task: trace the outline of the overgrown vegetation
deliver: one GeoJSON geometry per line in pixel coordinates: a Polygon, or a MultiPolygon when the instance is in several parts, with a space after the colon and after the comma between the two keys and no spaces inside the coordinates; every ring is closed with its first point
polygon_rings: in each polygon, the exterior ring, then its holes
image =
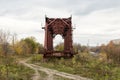
{"type": "MultiPolygon", "coordinates": [[[[6,32],[2,30],[0,30],[0,80],[31,80],[32,75],[33,77],[34,72],[33,70],[29,68],[24,66],[18,62],[18,57],[19,55],[23,55],[21,54],[18,55],[18,53],[16,53],[16,47],[17,49],[16,44],[17,46],[19,42],[15,41],[15,36],[10,34],[10,32],[6,31],[6,32]]],[[[25,53],[24,55],[26,55],[25,53]]]]}
{"type": "MultiPolygon", "coordinates": [[[[37,63],[37,65],[38,65],[54,69],[65,72],[78,75],[85,77],[86,77],[96,80],[119,80],[120,78],[120,65],[119,63],[120,61],[116,61],[116,60],[115,56],[118,57],[118,55],[120,52],[118,51],[119,53],[118,53],[115,51],[113,51],[117,49],[113,48],[112,47],[113,53],[108,53],[111,52],[109,47],[108,49],[108,47],[112,46],[108,44],[109,45],[107,45],[103,47],[104,46],[97,47],[97,49],[96,51],[100,50],[98,51],[101,53],[91,54],[89,53],[87,47],[83,47],[79,45],[79,48],[77,47],[78,49],[82,49],[83,50],[78,52],[80,53],[76,55],[71,59],[66,59],[62,58],[60,59],[56,58],[55,60],[55,58],[51,59],[51,58],[49,59],[45,62],[43,62],[42,55],[35,55],[31,58],[31,62],[33,63],[37,63]],[[111,55],[115,55],[114,56],[109,57],[107,57],[111,55]],[[107,52],[108,50],[109,52],[107,52]],[[113,54],[114,53],[116,54],[113,54]]],[[[59,47],[58,47],[58,48],[62,49],[59,47]]]]}
{"type": "MultiPolygon", "coordinates": [[[[42,45],[37,42],[36,41],[34,37],[29,37],[19,40],[17,40],[16,35],[12,35],[11,37],[9,32],[5,32],[1,30],[0,31],[0,80],[30,80],[30,77],[31,79],[33,72],[34,74],[33,70],[29,69],[29,68],[22,65],[17,62],[17,59],[27,58],[31,57],[30,63],[37,63],[38,65],[54,69],[65,72],[78,75],[85,77],[91,78],[95,80],[119,80],[120,78],[120,44],[115,44],[112,42],[106,45],[98,46],[93,48],[89,48],[85,46],[81,46],[80,44],[74,44],[74,51],[79,53],[76,55],[71,59],[67,59],[61,58],[62,59],[55,58],[51,58],[49,59],[45,62],[43,59],[43,55],[38,53],[42,53],[44,50],[42,45]],[[90,53],[91,51],[95,53],[96,54],[92,54],[90,53]]],[[[55,48],[55,50],[63,50],[63,43],[59,43],[55,48]]],[[[42,73],[43,75],[44,77],[44,73],[42,73]]]]}
{"type": "Polygon", "coordinates": [[[6,64],[6,58],[4,56],[0,56],[0,80],[31,80],[32,75],[33,77],[34,71],[33,70],[29,68],[24,66],[21,64],[20,64],[16,61],[16,57],[12,56],[14,55],[9,55],[8,59],[7,57],[8,62],[6,64]]]}
{"type": "Polygon", "coordinates": [[[108,45],[104,46],[106,45],[101,46],[102,50],[100,51],[107,53],[107,57],[109,61],[113,61],[113,63],[119,63],[120,65],[120,44],[115,44],[111,41],[108,45]]]}
{"type": "Polygon", "coordinates": [[[97,56],[97,58],[92,56],[87,53],[81,53],[76,55],[71,59],[63,59],[65,58],[57,59],[50,59],[46,62],[41,61],[37,59],[38,54],[36,57],[36,60],[34,55],[33,59],[32,57],[32,62],[35,63],[35,61],[38,65],[54,69],[65,72],[73,74],[75,74],[85,77],[91,78],[95,80],[119,80],[120,78],[120,66],[117,64],[109,63],[106,61],[100,59],[102,58],[98,58],[97,56]]]}

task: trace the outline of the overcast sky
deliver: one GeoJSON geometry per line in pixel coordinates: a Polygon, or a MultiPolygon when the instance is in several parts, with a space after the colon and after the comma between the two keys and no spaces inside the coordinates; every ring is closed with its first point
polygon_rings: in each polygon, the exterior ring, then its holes
{"type": "MultiPolygon", "coordinates": [[[[94,45],[94,46],[98,44],[108,43],[108,41],[115,39],[120,39],[120,0],[0,0],[0,29],[7,30],[8,30],[13,33],[15,33],[17,34],[19,39],[22,38],[30,36],[34,36],[40,43],[44,43],[44,30],[43,30],[40,28],[44,26],[45,13],[48,17],[58,17],[63,18],[61,17],[66,17],[66,18],[72,15],[72,26],[77,28],[73,31],[73,39],[74,43],[79,43],[83,45],[87,45],[88,42],[88,40],[90,45],[94,45]]],[[[56,44],[63,41],[61,37],[60,36],[56,36],[55,40],[54,38],[54,43],[56,44]]]]}

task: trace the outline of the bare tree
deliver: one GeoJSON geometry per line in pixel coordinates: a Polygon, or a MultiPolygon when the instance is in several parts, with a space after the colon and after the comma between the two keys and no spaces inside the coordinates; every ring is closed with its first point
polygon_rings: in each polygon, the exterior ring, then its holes
{"type": "Polygon", "coordinates": [[[5,58],[6,72],[6,79],[8,80],[8,55],[7,57],[9,43],[10,37],[10,33],[11,32],[7,31],[0,30],[0,45],[2,49],[2,54],[5,58]]]}

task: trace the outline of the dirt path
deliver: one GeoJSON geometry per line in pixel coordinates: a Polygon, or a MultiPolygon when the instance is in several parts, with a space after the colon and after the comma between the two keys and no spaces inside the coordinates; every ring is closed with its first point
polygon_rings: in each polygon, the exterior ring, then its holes
{"type": "Polygon", "coordinates": [[[59,71],[47,68],[46,68],[33,64],[26,63],[26,61],[29,59],[21,61],[19,62],[26,66],[31,68],[31,69],[35,70],[35,73],[32,79],[33,80],[40,80],[40,75],[38,71],[42,71],[46,73],[48,75],[46,80],[53,80],[54,75],[56,75],[70,79],[75,80],[93,80],[91,79],[90,79],[78,76],[79,75],[74,75],[67,73],[63,72],[59,72],[59,71]]]}
{"type": "Polygon", "coordinates": [[[27,63],[26,62],[30,59],[25,59],[27,60],[19,61],[19,63],[23,64],[23,65],[28,67],[34,70],[35,72],[32,78],[32,80],[39,80],[40,79],[40,75],[37,69],[27,63]]]}
{"type": "MultiPolygon", "coordinates": [[[[56,70],[46,68],[32,64],[29,64],[32,66],[36,68],[41,71],[46,72],[50,77],[50,75],[54,76],[52,75],[56,75],[70,79],[77,80],[91,80],[93,79],[84,78],[77,75],[73,75],[68,73],[62,72],[60,72],[56,70]]],[[[50,80],[51,76],[49,79],[50,80]]]]}

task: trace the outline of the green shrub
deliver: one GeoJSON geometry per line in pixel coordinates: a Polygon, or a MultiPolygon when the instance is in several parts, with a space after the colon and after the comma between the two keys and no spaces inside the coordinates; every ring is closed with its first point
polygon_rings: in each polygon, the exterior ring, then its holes
{"type": "Polygon", "coordinates": [[[34,62],[39,62],[43,60],[43,56],[40,54],[35,54],[31,57],[31,61],[33,62],[36,61],[34,62]]]}
{"type": "Polygon", "coordinates": [[[16,63],[16,59],[13,55],[9,55],[6,59],[6,57],[1,57],[0,60],[1,58],[0,69],[0,80],[9,80],[7,79],[12,80],[31,80],[32,74],[34,74],[34,71],[29,68],[22,65],[17,62],[16,63]],[[6,62],[7,59],[7,64],[6,62]],[[8,72],[8,76],[7,74],[8,72]]]}
{"type": "Polygon", "coordinates": [[[66,59],[62,58],[60,59],[56,58],[52,58],[51,60],[51,58],[46,62],[42,62],[40,59],[39,64],[41,66],[42,66],[58,70],[58,71],[62,71],[65,72],[79,75],[85,77],[92,78],[94,80],[118,80],[120,79],[119,75],[120,77],[120,66],[119,64],[111,63],[107,61],[103,60],[99,60],[99,57],[97,56],[93,56],[88,53],[80,53],[76,55],[71,59],[66,59]]]}

